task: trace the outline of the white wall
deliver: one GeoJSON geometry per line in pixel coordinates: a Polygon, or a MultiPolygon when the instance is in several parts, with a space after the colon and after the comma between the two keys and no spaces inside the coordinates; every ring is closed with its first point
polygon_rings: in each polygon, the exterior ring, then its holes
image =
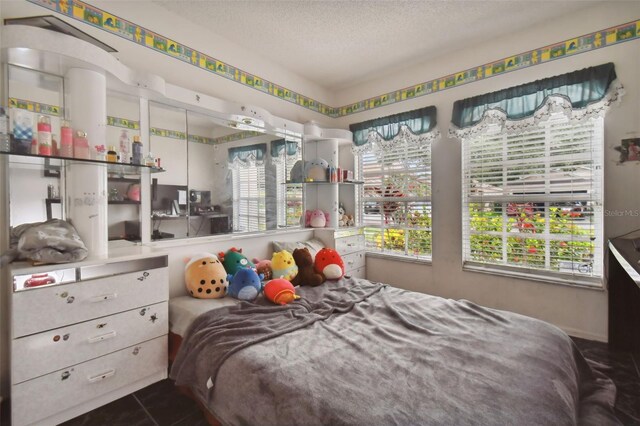
{"type": "MultiPolygon", "coordinates": [[[[639,164],[615,165],[619,154],[612,149],[622,139],[640,131],[640,42],[633,41],[495,77],[338,120],[339,126],[431,105],[438,107],[438,127],[444,137],[433,145],[433,265],[398,262],[367,257],[367,278],[414,290],[456,299],[465,298],[484,305],[513,311],[539,318],[555,324],[575,335],[602,340],[606,340],[608,323],[607,292],[582,289],[472,272],[462,271],[461,218],[461,149],[459,141],[447,137],[453,103],[457,100],[611,61],[615,63],[617,75],[627,90],[621,105],[610,110],[605,122],[605,210],[640,210],[640,192],[634,188],[640,173],[639,164]]],[[[640,4],[609,2],[605,5],[515,34],[505,40],[489,42],[465,51],[443,56],[427,64],[406,70],[402,73],[373,81],[337,94],[337,103],[341,105],[436,78],[576,36],[623,23],[640,16],[640,4]]],[[[613,237],[640,227],[640,217],[605,217],[605,237],[613,237]]]]}

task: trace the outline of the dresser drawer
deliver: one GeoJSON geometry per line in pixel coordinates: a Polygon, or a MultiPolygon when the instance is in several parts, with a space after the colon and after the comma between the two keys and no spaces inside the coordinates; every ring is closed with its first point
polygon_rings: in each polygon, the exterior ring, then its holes
{"type": "Polygon", "coordinates": [[[345,267],[345,271],[347,275],[352,271],[359,268],[365,266],[366,262],[365,251],[361,251],[342,256],[345,267]]]}
{"type": "Polygon", "coordinates": [[[351,277],[354,278],[366,278],[366,266],[361,266],[363,267],[346,272],[345,276],[351,277]]]}
{"type": "Polygon", "coordinates": [[[160,268],[55,286],[13,293],[12,328],[14,338],[49,330],[71,324],[109,315],[138,307],[166,301],[168,297],[168,267],[160,268]]]}
{"type": "Polygon", "coordinates": [[[355,252],[360,251],[365,249],[365,236],[361,234],[359,235],[354,235],[335,239],[335,246],[338,253],[342,256],[355,252]]]}
{"type": "Polygon", "coordinates": [[[167,370],[167,337],[163,336],[99,358],[64,369],[12,386],[12,418],[14,426],[28,425],[42,420],[59,412],[87,402],[102,395],[113,391],[158,372],[167,370]]]}
{"type": "Polygon", "coordinates": [[[125,348],[140,342],[150,340],[168,333],[168,302],[163,302],[158,304],[140,307],[133,310],[20,338],[13,341],[12,350],[12,383],[15,384],[73,365],[125,348]]]}

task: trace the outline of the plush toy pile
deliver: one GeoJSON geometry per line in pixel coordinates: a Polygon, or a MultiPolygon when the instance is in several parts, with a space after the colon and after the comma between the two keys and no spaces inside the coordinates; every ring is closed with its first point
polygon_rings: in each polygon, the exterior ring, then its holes
{"type": "Polygon", "coordinates": [[[255,299],[262,289],[262,281],[263,276],[257,274],[256,270],[249,268],[241,268],[233,275],[229,274],[227,278],[229,282],[229,295],[237,299],[251,301],[255,299]]]}
{"type": "Polygon", "coordinates": [[[266,298],[276,304],[284,305],[300,298],[301,297],[295,294],[295,289],[291,282],[282,278],[278,278],[265,283],[264,292],[266,298]]]}
{"type": "Polygon", "coordinates": [[[239,269],[246,268],[250,268],[255,269],[255,265],[242,253],[242,249],[238,249],[233,247],[225,252],[220,252],[218,255],[224,266],[224,267],[228,274],[234,275],[239,269]]]}

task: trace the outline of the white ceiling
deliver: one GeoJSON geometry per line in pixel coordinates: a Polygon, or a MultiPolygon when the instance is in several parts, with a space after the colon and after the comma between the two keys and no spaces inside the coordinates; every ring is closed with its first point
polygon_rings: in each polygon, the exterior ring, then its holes
{"type": "Polygon", "coordinates": [[[593,4],[597,0],[489,0],[292,0],[152,0],[157,4],[201,27],[203,31],[211,31],[312,81],[328,90],[340,90],[434,58],[440,55],[491,39],[496,38],[593,4]]]}

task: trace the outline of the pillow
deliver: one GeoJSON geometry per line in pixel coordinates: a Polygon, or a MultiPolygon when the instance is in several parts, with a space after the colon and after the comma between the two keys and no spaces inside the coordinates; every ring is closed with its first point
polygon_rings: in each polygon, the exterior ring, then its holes
{"type": "Polygon", "coordinates": [[[313,239],[305,241],[286,242],[272,241],[272,246],[273,252],[278,252],[286,249],[289,253],[293,253],[296,248],[308,248],[311,254],[314,259],[316,254],[320,249],[324,248],[324,243],[317,239],[313,239]]]}

